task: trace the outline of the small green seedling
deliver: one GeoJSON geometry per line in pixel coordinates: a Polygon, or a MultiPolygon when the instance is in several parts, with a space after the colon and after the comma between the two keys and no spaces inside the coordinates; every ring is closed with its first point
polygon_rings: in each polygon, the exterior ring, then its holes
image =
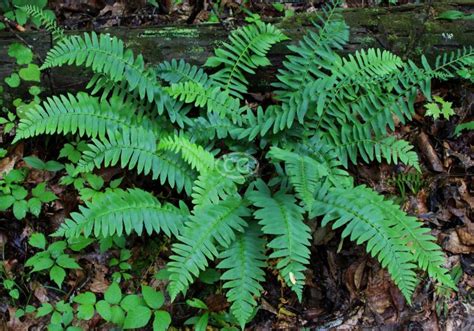
{"type": "Polygon", "coordinates": [[[49,278],[56,283],[60,289],[66,276],[66,272],[65,269],[81,269],[73,257],[63,251],[67,248],[67,241],[57,241],[49,245],[47,243],[45,236],[40,233],[35,233],[30,236],[29,242],[30,246],[40,249],[40,251],[28,259],[25,264],[26,267],[31,267],[33,272],[41,272],[49,269],[49,278]]]}

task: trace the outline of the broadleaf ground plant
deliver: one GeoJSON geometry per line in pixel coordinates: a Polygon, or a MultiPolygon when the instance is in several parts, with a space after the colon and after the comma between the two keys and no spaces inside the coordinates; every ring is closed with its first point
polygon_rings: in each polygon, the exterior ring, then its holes
{"type": "MultiPolygon", "coordinates": [[[[129,185],[94,193],[61,224],[54,235],[69,240],[83,236],[103,239],[132,235],[169,237],[174,242],[166,269],[169,281],[167,291],[172,301],[181,300],[195,280],[212,265],[217,267],[234,320],[243,329],[255,314],[270,264],[277,271],[284,287],[290,288],[300,301],[304,299],[306,271],[310,268],[311,224],[342,229],[341,236],[361,245],[385,267],[409,304],[419,280],[416,270],[422,270],[440,286],[455,289],[455,284],[445,268],[443,253],[428,229],[416,218],[408,215],[396,204],[365,185],[356,185],[347,168],[362,162],[402,163],[420,172],[418,158],[410,142],[396,138],[394,115],[404,124],[414,113],[414,101],[419,91],[431,100],[431,79],[447,80],[462,72],[472,70],[474,50],[470,48],[440,55],[432,64],[422,57],[419,65],[381,49],[361,50],[344,57],[338,53],[348,41],[349,31],[334,2],[325,7],[319,19],[300,41],[289,46],[292,54],[287,57],[273,84],[276,101],[268,106],[251,107],[246,101],[249,91],[249,80],[259,67],[272,65],[266,54],[274,45],[288,39],[277,27],[258,20],[231,33],[228,41],[218,48],[202,69],[180,60],[166,61],[153,68],[147,66],[142,56],[133,54],[120,39],[106,34],[87,33],[64,37],[54,25],[58,43],[49,52],[40,70],[67,65],[86,67],[94,73],[86,92],[72,93],[50,97],[24,115],[17,128],[15,142],[46,134],[76,136],[70,142],[87,141],[76,165],[67,167],[70,184],[79,176],[104,167],[117,167],[150,177],[159,189],[153,192],[129,185]],[[161,189],[168,191],[173,198],[164,198],[161,189]]],[[[151,320],[152,310],[161,307],[151,298],[157,295],[144,287],[143,298],[131,298],[142,304],[127,316],[119,286],[114,283],[105,294],[104,300],[83,300],[82,314],[89,318],[94,304],[101,318],[123,327],[142,327],[142,321],[135,317],[141,314],[151,320]]],[[[192,323],[207,325],[209,314],[205,313],[192,323]]]]}

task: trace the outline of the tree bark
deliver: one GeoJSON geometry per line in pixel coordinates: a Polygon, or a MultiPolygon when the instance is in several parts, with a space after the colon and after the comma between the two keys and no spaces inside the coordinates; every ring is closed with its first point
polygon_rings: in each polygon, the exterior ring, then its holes
{"type": "MultiPolygon", "coordinates": [[[[449,21],[436,19],[438,15],[447,10],[457,10],[470,13],[474,10],[474,0],[459,0],[455,1],[436,1],[432,3],[420,5],[405,5],[396,7],[340,9],[350,29],[350,41],[342,53],[352,52],[358,49],[372,47],[382,48],[392,51],[404,58],[418,59],[421,54],[426,54],[430,60],[442,52],[470,46],[474,44],[474,20],[463,20],[449,21]]],[[[182,58],[193,64],[203,64],[212,53],[213,49],[226,39],[229,32],[220,25],[185,25],[183,26],[171,26],[136,28],[117,27],[105,29],[98,32],[105,32],[123,39],[136,54],[141,52],[148,63],[153,65],[165,60],[182,58]]],[[[274,78],[277,69],[289,51],[285,45],[297,42],[311,26],[311,21],[315,19],[317,13],[307,13],[284,19],[272,19],[273,23],[280,27],[291,40],[276,46],[271,50],[269,57],[273,65],[262,70],[257,74],[255,83],[260,90],[264,90],[274,78]]],[[[89,75],[86,70],[73,67],[64,67],[51,71],[52,84],[47,84],[46,89],[53,87],[56,93],[81,88],[88,79],[89,75]]],[[[20,42],[18,36],[10,32],[1,32],[0,37],[0,82],[9,75],[16,66],[13,59],[7,56],[8,46],[14,42],[20,42]]],[[[52,38],[47,32],[29,32],[19,34],[23,40],[31,46],[40,59],[44,58],[46,53],[52,46],[52,38]]],[[[75,30],[71,33],[81,33],[75,30]]]]}

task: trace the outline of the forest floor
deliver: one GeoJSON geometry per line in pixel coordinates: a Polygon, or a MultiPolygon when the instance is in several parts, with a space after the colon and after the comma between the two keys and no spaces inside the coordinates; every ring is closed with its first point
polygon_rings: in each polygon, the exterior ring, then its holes
{"type": "MultiPolygon", "coordinates": [[[[416,103],[417,114],[410,123],[397,125],[396,133],[416,146],[423,168],[422,175],[393,165],[368,165],[350,168],[358,183],[364,183],[384,194],[394,196],[408,213],[415,215],[429,227],[448,257],[446,266],[456,275],[458,291],[447,295],[435,292],[427,279],[423,278],[416,291],[412,304],[408,305],[385,271],[362,248],[340,240],[340,233],[326,228],[318,228],[314,230],[311,262],[302,304],[288,289],[282,289],[277,275],[267,275],[260,311],[248,328],[257,330],[283,328],[321,328],[354,329],[369,328],[419,330],[472,330],[474,326],[474,212],[474,131],[457,136],[453,133],[457,124],[472,119],[474,111],[474,87],[466,82],[451,81],[433,84],[433,93],[452,103],[455,114],[449,120],[426,117],[426,101],[421,96],[416,103]]],[[[55,10],[60,24],[70,29],[91,29],[121,25],[136,26],[171,24],[186,24],[193,12],[193,6],[186,2],[172,6],[166,0],[159,6],[145,5],[139,1],[115,1],[57,0],[50,2],[50,7],[55,10]]],[[[40,227],[31,218],[21,222],[9,222],[10,215],[0,215],[0,243],[6,272],[24,273],[22,265],[29,256],[27,241],[29,233],[40,230],[50,234],[78,204],[76,193],[58,184],[63,174],[31,169],[26,182],[31,186],[44,182],[60,198],[49,206],[40,227]]],[[[102,263],[107,257],[119,253],[112,251],[105,256],[93,249],[88,255],[82,256],[83,269],[67,282],[72,289],[84,286],[84,290],[100,293],[108,286],[110,275],[117,270],[102,263]]],[[[127,242],[132,254],[133,270],[145,282],[161,282],[151,278],[164,264],[169,252],[167,245],[158,246],[156,242],[145,243],[140,237],[133,237],[127,242]],[[148,253],[154,249],[159,253],[148,253]]],[[[55,146],[56,142],[46,144],[34,143],[20,143],[8,157],[0,160],[0,173],[7,168],[25,166],[21,157],[29,155],[42,155],[49,159],[55,159],[59,151],[48,147],[55,146]]],[[[221,6],[197,12],[192,22],[199,23],[214,21],[229,24],[243,19],[245,12],[239,2],[221,1],[221,6]]],[[[224,294],[199,281],[188,295],[203,298],[213,313],[228,308],[224,294]]],[[[5,291],[0,290],[0,315],[5,319],[7,328],[14,330],[26,330],[34,326],[41,328],[34,319],[23,318],[21,321],[13,316],[14,308],[8,305],[9,299],[5,291]]],[[[278,16],[291,15],[291,11],[311,11],[319,6],[303,4],[279,6],[257,3],[248,9],[263,16],[278,16]]],[[[43,302],[63,294],[52,290],[37,276],[26,284],[37,302],[43,302]]],[[[172,307],[173,322],[178,325],[193,315],[193,311],[184,305],[172,307]]],[[[108,180],[117,174],[117,169],[107,169],[100,174],[108,180]]],[[[355,1],[350,5],[357,6],[362,4],[355,1]]]]}

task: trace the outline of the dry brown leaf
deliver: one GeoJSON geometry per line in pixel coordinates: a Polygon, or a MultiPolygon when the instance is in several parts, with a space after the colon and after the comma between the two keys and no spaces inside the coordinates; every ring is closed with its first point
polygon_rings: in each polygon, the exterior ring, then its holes
{"type": "Polygon", "coordinates": [[[436,152],[432,146],[426,133],[422,132],[421,132],[418,137],[418,145],[423,154],[429,163],[431,168],[435,171],[438,172],[443,172],[444,170],[443,164],[441,162],[436,152]]]}
{"type": "Polygon", "coordinates": [[[460,240],[460,241],[463,245],[472,246],[474,245],[474,223],[467,221],[468,222],[466,226],[460,227],[456,229],[457,234],[460,240]]]}
{"type": "Polygon", "coordinates": [[[106,267],[102,265],[96,264],[94,267],[94,277],[89,288],[91,292],[98,293],[104,293],[107,289],[109,285],[109,283],[105,277],[106,272],[107,274],[107,269],[106,267]]]}
{"type": "Polygon", "coordinates": [[[445,233],[440,233],[440,238],[442,245],[443,249],[451,253],[456,254],[469,254],[474,253],[474,246],[468,246],[463,244],[460,239],[457,230],[452,229],[445,233]]]}
{"type": "Polygon", "coordinates": [[[46,288],[38,282],[37,281],[33,281],[30,283],[30,287],[33,292],[34,296],[42,303],[50,301],[49,300],[48,294],[46,288]]]}

